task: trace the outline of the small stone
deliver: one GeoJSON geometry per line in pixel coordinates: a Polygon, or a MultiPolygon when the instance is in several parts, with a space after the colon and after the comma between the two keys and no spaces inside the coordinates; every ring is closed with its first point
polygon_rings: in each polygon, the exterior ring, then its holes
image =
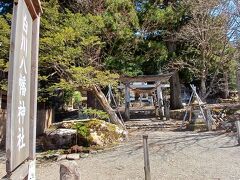
{"type": "Polygon", "coordinates": [[[76,160],[80,159],[80,155],[76,153],[74,154],[68,154],[66,158],[69,160],[76,160]]]}
{"type": "Polygon", "coordinates": [[[93,154],[97,154],[97,151],[95,150],[90,150],[90,153],[93,154]]]}
{"type": "Polygon", "coordinates": [[[124,138],[119,138],[119,142],[123,142],[124,140],[124,138]]]}
{"type": "Polygon", "coordinates": [[[36,160],[41,160],[43,157],[43,155],[41,154],[37,154],[36,156],[36,160]]]}
{"type": "Polygon", "coordinates": [[[62,128],[70,129],[73,125],[73,123],[64,123],[61,125],[61,129],[62,128]]]}
{"type": "Polygon", "coordinates": [[[90,153],[90,150],[89,149],[83,149],[82,153],[88,153],[86,154],[90,153]]]}
{"type": "Polygon", "coordinates": [[[217,128],[215,124],[212,125],[212,130],[217,130],[217,128]]]}
{"type": "Polygon", "coordinates": [[[74,153],[81,153],[83,151],[83,147],[81,146],[75,145],[71,147],[71,152],[74,153]]]}
{"type": "Polygon", "coordinates": [[[106,148],[103,150],[108,151],[109,151],[113,149],[114,148],[106,148]]]}
{"type": "Polygon", "coordinates": [[[57,159],[57,161],[59,161],[67,159],[67,155],[60,155],[57,159]]]}
{"type": "Polygon", "coordinates": [[[86,153],[82,154],[79,156],[82,158],[86,158],[90,155],[86,153]]]}
{"type": "Polygon", "coordinates": [[[56,160],[58,158],[59,154],[48,154],[43,157],[43,158],[47,160],[56,160]]]}
{"type": "Polygon", "coordinates": [[[98,153],[102,153],[104,151],[102,150],[97,150],[98,153]]]}

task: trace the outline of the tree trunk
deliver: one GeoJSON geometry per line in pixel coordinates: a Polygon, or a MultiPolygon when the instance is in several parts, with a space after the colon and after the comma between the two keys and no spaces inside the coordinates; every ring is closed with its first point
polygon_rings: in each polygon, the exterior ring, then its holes
{"type": "Polygon", "coordinates": [[[170,79],[170,107],[173,111],[175,109],[179,109],[183,108],[183,106],[181,100],[181,89],[179,77],[178,71],[177,73],[176,71],[170,79]]]}
{"type": "Polygon", "coordinates": [[[111,122],[114,124],[115,124],[123,128],[124,128],[124,125],[117,115],[115,111],[112,109],[107,100],[105,96],[101,90],[100,87],[96,86],[93,86],[92,91],[99,101],[99,102],[105,111],[109,114],[111,122]]]}
{"type": "MultiPolygon", "coordinates": [[[[181,88],[179,76],[178,72],[177,72],[173,74],[173,75],[170,79],[170,107],[173,111],[175,109],[179,109],[183,108],[183,107],[181,99],[181,88]]],[[[176,41],[175,43],[174,38],[172,35],[171,39],[173,40],[167,42],[167,47],[169,52],[172,53],[175,51],[176,51],[176,41]]]]}
{"type": "Polygon", "coordinates": [[[205,101],[206,97],[206,90],[207,92],[206,87],[206,78],[207,77],[203,76],[201,78],[201,82],[200,89],[201,87],[200,92],[202,101],[205,101]]]}
{"type": "MultiPolygon", "coordinates": [[[[238,62],[237,74],[236,72],[237,78],[237,83],[238,97],[238,101],[240,101],[240,65],[238,62]]],[[[240,124],[239,120],[234,123],[236,123],[238,138],[238,143],[240,146],[240,124]]]]}
{"type": "Polygon", "coordinates": [[[0,89],[0,109],[2,109],[2,91],[0,89]]]}
{"type": "Polygon", "coordinates": [[[237,75],[237,83],[238,97],[239,102],[240,100],[240,64],[238,64],[237,75]]]}
{"type": "Polygon", "coordinates": [[[95,95],[92,91],[87,91],[87,107],[90,108],[96,109],[103,110],[101,106],[98,101],[98,100],[95,95]]]}
{"type": "Polygon", "coordinates": [[[229,96],[229,89],[228,80],[228,76],[227,72],[224,72],[223,74],[224,82],[223,97],[225,99],[227,99],[229,96]]]}

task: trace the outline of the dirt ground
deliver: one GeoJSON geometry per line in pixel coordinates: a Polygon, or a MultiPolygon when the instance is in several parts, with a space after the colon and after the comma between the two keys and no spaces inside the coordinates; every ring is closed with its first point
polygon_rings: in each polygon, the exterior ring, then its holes
{"type": "MultiPolygon", "coordinates": [[[[240,180],[240,146],[237,146],[237,141],[235,135],[232,133],[228,134],[219,132],[206,132],[202,133],[192,132],[186,132],[162,131],[158,129],[145,131],[143,130],[136,130],[130,133],[129,141],[123,143],[111,150],[96,154],[92,154],[75,162],[78,163],[82,180],[144,180],[144,163],[143,158],[142,135],[147,133],[149,136],[149,149],[151,173],[152,180],[208,180],[240,180]]],[[[55,162],[37,163],[37,179],[42,180],[59,180],[59,162],[55,162]]],[[[1,178],[5,173],[5,167],[3,153],[0,162],[0,172],[1,178]]]]}

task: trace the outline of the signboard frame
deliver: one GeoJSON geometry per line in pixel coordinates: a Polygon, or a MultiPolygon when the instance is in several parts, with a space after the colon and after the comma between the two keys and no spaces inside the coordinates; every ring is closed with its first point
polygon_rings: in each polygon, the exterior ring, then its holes
{"type": "Polygon", "coordinates": [[[36,136],[36,124],[37,102],[37,87],[38,65],[39,38],[40,20],[40,16],[42,12],[40,0],[14,0],[13,14],[12,21],[11,29],[10,52],[9,62],[8,81],[8,93],[7,110],[8,114],[7,116],[6,139],[6,159],[7,157],[6,165],[7,177],[10,179],[23,179],[28,176],[29,166],[32,170],[32,162],[35,162],[36,136]],[[26,39],[30,38],[30,46],[26,40],[25,44],[27,55],[25,57],[30,59],[30,65],[27,63],[28,69],[24,65],[26,73],[26,78],[29,80],[27,90],[30,91],[26,94],[29,106],[27,117],[22,120],[27,120],[28,126],[28,133],[27,137],[28,149],[25,154],[24,160],[21,159],[21,154],[17,152],[13,145],[16,141],[16,131],[14,131],[14,127],[16,130],[16,123],[19,123],[20,119],[16,119],[18,113],[17,108],[17,102],[14,102],[17,93],[15,87],[20,81],[16,82],[16,76],[20,75],[16,69],[22,66],[22,63],[19,67],[19,61],[16,61],[23,57],[20,57],[21,53],[20,51],[19,47],[23,48],[23,36],[21,42],[18,38],[22,36],[17,31],[22,24],[24,30],[28,32],[26,39]],[[21,24],[19,21],[24,20],[32,26],[24,29],[24,23],[21,24]],[[17,162],[17,158],[12,156],[19,156],[22,162],[17,162]],[[26,13],[27,13],[31,20],[27,22],[26,13]],[[25,7],[26,11],[25,12],[19,7],[25,7]],[[29,70],[27,75],[26,69],[29,70]],[[27,49],[27,46],[31,48],[27,49]],[[27,31],[30,29],[30,32],[27,31]],[[23,14],[25,15],[23,18],[23,14]]]}

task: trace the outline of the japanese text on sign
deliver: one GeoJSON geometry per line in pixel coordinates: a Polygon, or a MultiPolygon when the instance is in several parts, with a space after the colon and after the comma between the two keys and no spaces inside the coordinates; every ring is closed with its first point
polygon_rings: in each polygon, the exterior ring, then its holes
{"type": "Polygon", "coordinates": [[[19,90],[19,96],[20,94],[18,105],[19,103],[18,110],[18,128],[17,143],[18,151],[22,151],[20,150],[25,147],[25,143],[24,126],[24,121],[26,114],[27,108],[26,110],[25,103],[26,105],[25,100],[23,97],[25,97],[27,92],[27,90],[26,86],[28,82],[26,77],[27,73],[26,61],[27,57],[28,48],[27,44],[28,26],[27,18],[26,14],[24,14],[23,23],[22,30],[23,28],[21,39],[21,50],[23,55],[21,59],[20,66],[20,75],[18,80],[19,90]]]}

